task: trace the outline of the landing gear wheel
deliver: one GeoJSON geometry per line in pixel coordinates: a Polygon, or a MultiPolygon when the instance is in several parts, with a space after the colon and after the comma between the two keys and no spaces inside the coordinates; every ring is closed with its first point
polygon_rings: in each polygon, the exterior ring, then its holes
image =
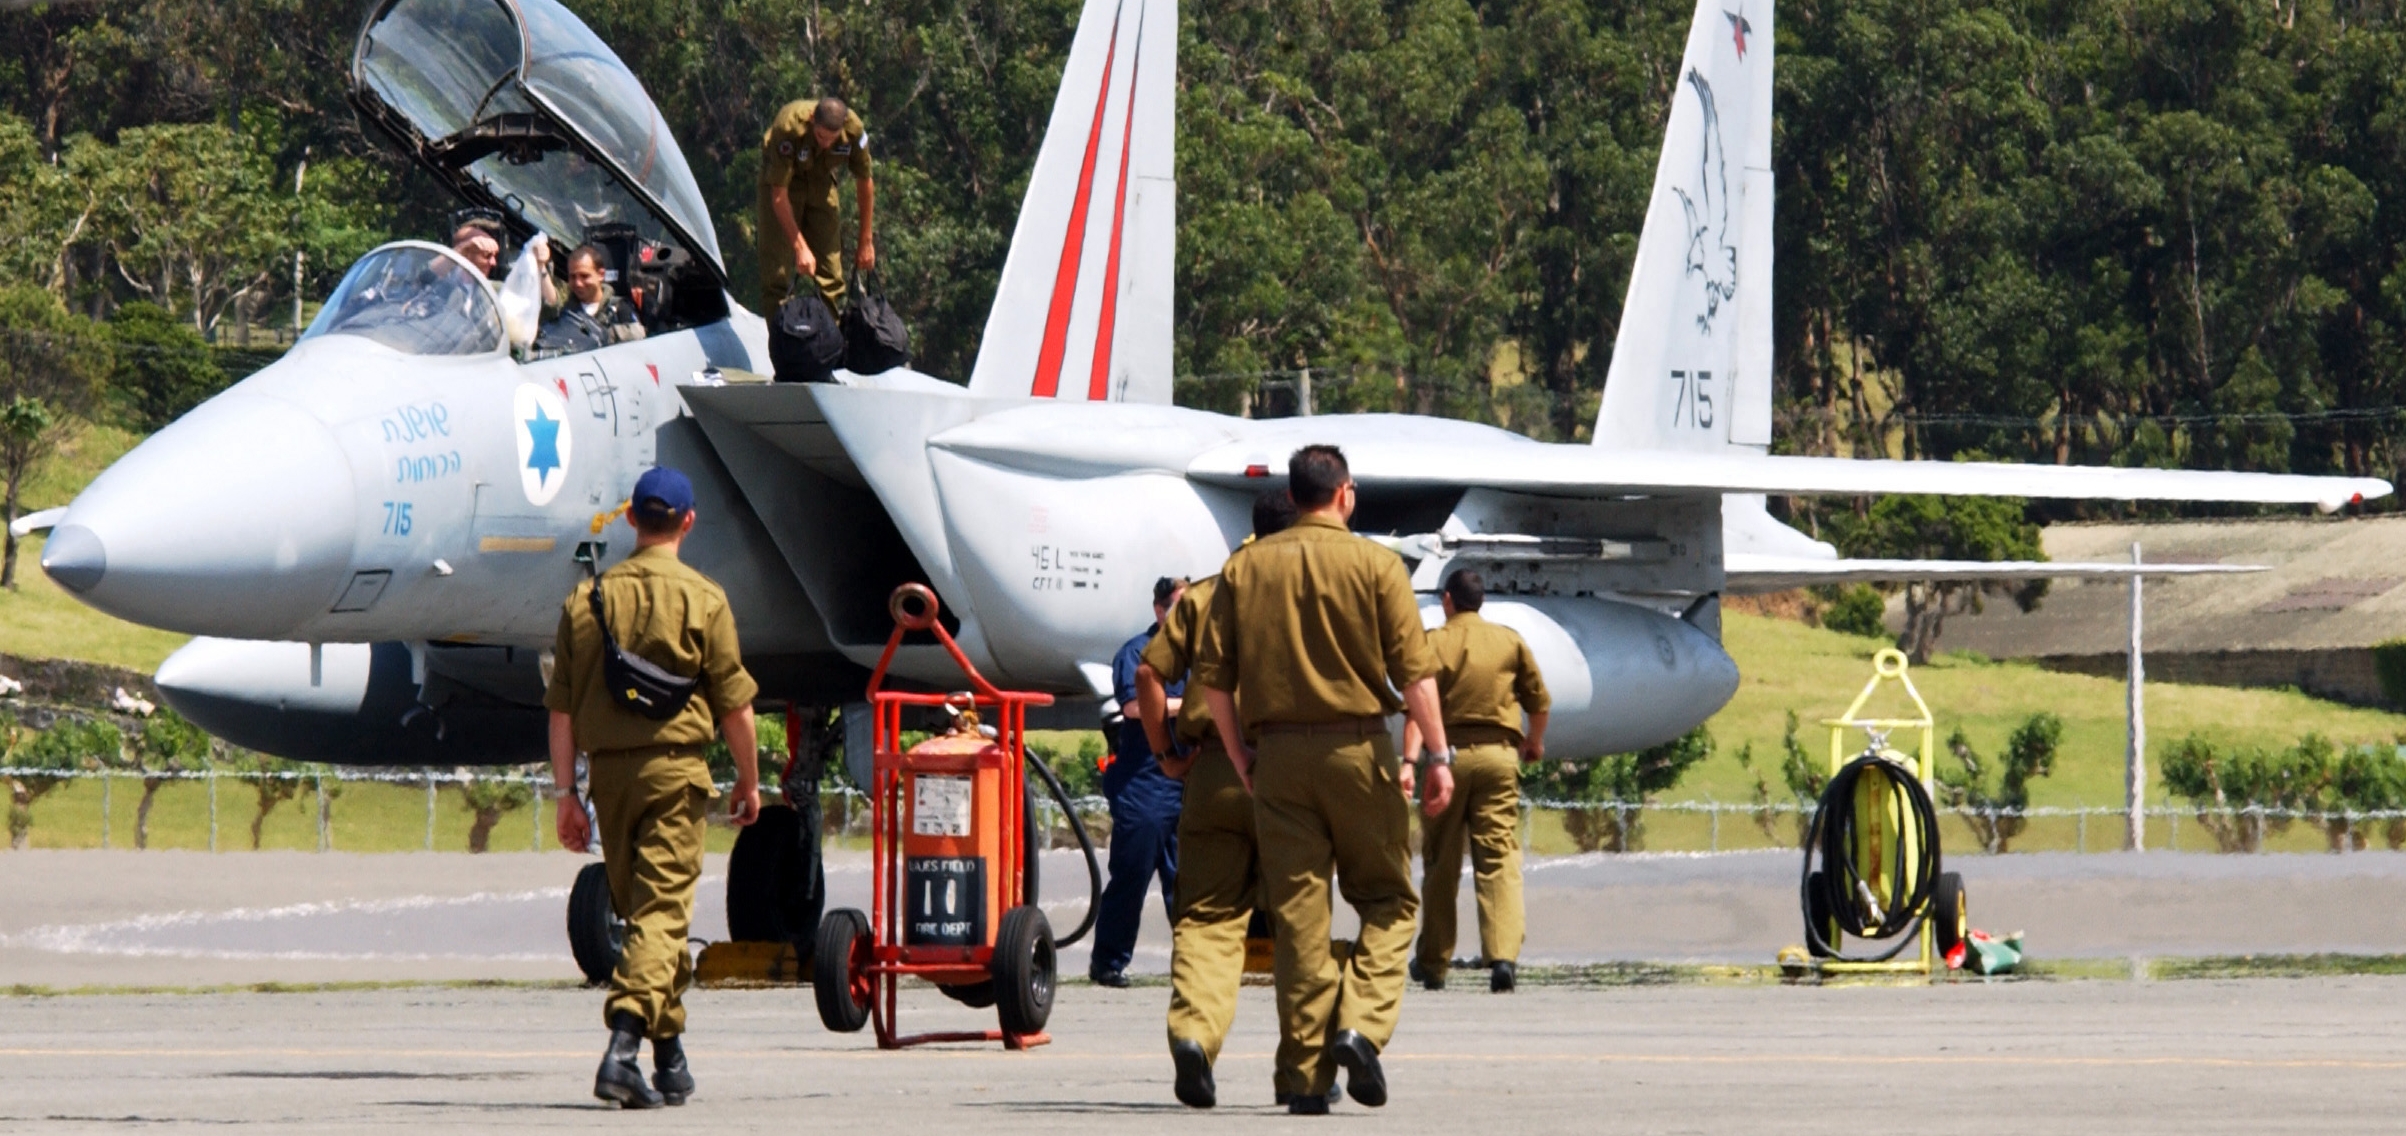
{"type": "Polygon", "coordinates": [[[755,823],[739,831],[730,856],[727,875],[726,898],[729,938],[736,941],[792,943],[805,974],[809,969],[824,902],[824,876],[817,845],[816,808],[801,809],[782,804],[763,807],[755,823]]]}
{"type": "Polygon", "coordinates": [[[874,942],[867,917],[857,909],[839,909],[828,914],[819,927],[813,954],[817,964],[814,980],[814,995],[822,1021],[832,1032],[857,1032],[867,1023],[877,996],[876,981],[867,971],[874,957],[874,942]]]}
{"type": "Polygon", "coordinates": [[[1948,872],[1937,876],[1933,893],[1931,914],[1936,951],[1942,957],[1949,955],[1968,937],[1968,900],[1960,874],[1948,872]]]}
{"type": "Polygon", "coordinates": [[[618,964],[627,927],[613,909],[604,863],[589,863],[580,870],[572,886],[567,911],[567,932],[573,957],[589,985],[598,986],[608,983],[618,964]]]}
{"type": "Polygon", "coordinates": [[[1835,956],[1840,933],[1826,895],[1827,882],[1825,872],[1817,871],[1810,874],[1805,885],[1805,906],[1808,931],[1805,944],[1809,953],[1816,958],[1829,958],[1835,956]]]}
{"type": "Polygon", "coordinates": [[[993,988],[1001,1027],[1007,1034],[1026,1035],[1042,1032],[1049,1018],[1057,981],[1057,959],[1049,924],[1040,908],[1028,904],[1007,910],[1000,923],[993,955],[993,988]]]}

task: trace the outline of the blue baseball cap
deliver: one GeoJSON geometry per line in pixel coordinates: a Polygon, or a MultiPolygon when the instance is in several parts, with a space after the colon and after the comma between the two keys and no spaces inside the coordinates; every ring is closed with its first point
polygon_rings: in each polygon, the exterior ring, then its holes
{"type": "Polygon", "coordinates": [[[680,517],[694,508],[694,494],[690,480],[674,468],[656,467],[643,472],[630,495],[631,511],[648,519],[666,521],[680,517]]]}

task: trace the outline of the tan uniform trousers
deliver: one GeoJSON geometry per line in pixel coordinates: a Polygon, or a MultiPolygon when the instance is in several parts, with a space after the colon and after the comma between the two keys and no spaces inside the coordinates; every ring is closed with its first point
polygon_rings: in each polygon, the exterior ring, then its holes
{"type": "MultiPolygon", "coordinates": [[[[815,282],[832,312],[840,316],[847,288],[840,230],[840,213],[833,209],[796,206],[795,217],[797,228],[816,260],[815,282]]],[[[791,283],[796,267],[792,250],[777,240],[764,236],[759,248],[764,314],[772,315],[791,293],[791,283]]],[[[759,219],[762,234],[778,234],[777,222],[764,204],[759,219]]]]}
{"type": "Polygon", "coordinates": [[[1276,923],[1276,987],[1281,1029],[1279,1084],[1301,1081],[1309,1094],[1325,1093],[1333,1083],[1336,1068],[1319,1060],[1331,1031],[1351,1028],[1383,1051],[1396,1028],[1418,902],[1409,870],[1409,805],[1400,790],[1396,752],[1383,730],[1368,735],[1283,733],[1266,728],[1253,770],[1256,822],[1264,882],[1276,923]],[[1333,861],[1341,895],[1358,913],[1362,928],[1353,950],[1342,958],[1331,946],[1330,869],[1333,861]]]}
{"type": "Polygon", "coordinates": [[[703,867],[707,805],[715,794],[704,757],[697,748],[650,756],[594,755],[590,761],[589,785],[614,909],[627,923],[626,937],[605,1008],[604,1023],[624,1011],[644,1021],[648,1037],[658,1039],[681,1035],[686,1015],[680,999],[693,980],[688,938],[697,883],[703,867]]]}
{"type": "Polygon", "coordinates": [[[1507,743],[1460,746],[1456,757],[1453,798],[1439,817],[1423,820],[1423,902],[1417,958],[1427,973],[1442,976],[1449,965],[1457,939],[1457,900],[1466,842],[1473,866],[1483,962],[1516,961],[1525,936],[1519,820],[1518,749],[1507,743]]]}
{"type": "MultiPolygon", "coordinates": [[[[1172,996],[1168,1016],[1168,1039],[1196,1041],[1215,1065],[1232,1023],[1242,979],[1249,926],[1256,907],[1263,902],[1253,802],[1217,740],[1202,745],[1184,781],[1178,836],[1180,854],[1171,966],[1172,996]]],[[[1300,1068],[1311,1057],[1282,1039],[1280,1073],[1273,1078],[1276,1091],[1296,1093],[1308,1088],[1302,1079],[1290,1080],[1284,1069],[1289,1063],[1300,1068]]]]}

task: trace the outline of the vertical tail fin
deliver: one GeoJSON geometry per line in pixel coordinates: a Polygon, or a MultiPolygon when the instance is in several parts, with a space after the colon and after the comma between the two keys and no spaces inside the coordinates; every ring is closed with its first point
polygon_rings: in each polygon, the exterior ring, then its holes
{"type": "Polygon", "coordinates": [[[1163,403],[1171,401],[1173,265],[1175,233],[1174,143],[1177,0],[1086,0],[1048,127],[1033,170],[969,386],[980,394],[1163,403]]]}
{"type": "Polygon", "coordinates": [[[1634,449],[1767,449],[1770,440],[1771,356],[1772,181],[1770,167],[1773,11],[1771,0],[1697,0],[1594,435],[1595,445],[1634,449]]]}

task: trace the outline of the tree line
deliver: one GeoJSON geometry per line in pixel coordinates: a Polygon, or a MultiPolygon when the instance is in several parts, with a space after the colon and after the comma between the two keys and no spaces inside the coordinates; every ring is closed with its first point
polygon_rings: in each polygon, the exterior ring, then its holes
{"type": "MultiPolygon", "coordinates": [[[[1787,452],[2397,475],[2406,408],[2406,35],[2396,0],[1786,0],[1776,14],[1776,447],[1787,452]]],[[[1183,401],[1235,410],[1264,377],[1311,368],[1321,410],[1397,410],[1485,420],[1545,440],[1583,439],[1596,412],[1691,8],[1679,0],[1324,0],[1194,0],[1180,7],[1176,359],[1183,401]]],[[[388,238],[438,236],[452,201],[363,129],[343,98],[362,6],[283,0],[94,0],[7,8],[0,26],[0,278],[55,300],[9,299],[0,320],[64,343],[131,316],[155,342],[162,319],[215,343],[314,302],[358,253],[388,238]]],[[[788,99],[837,93],[861,110],[879,158],[883,270],[929,373],[966,376],[1079,12],[1078,0],[573,0],[652,92],[702,184],[740,300],[754,293],[752,186],[764,123],[788,99]]],[[[1912,547],[2027,554],[2036,521],[2133,509],[2057,503],[1962,519],[1919,506],[1793,502],[1785,515],[1853,552],[1900,554],[1912,547]]],[[[140,403],[147,418],[180,398],[107,393],[127,352],[82,354],[83,393],[39,389],[52,346],[0,373],[11,463],[38,447],[39,420],[140,403]]],[[[1960,589],[1916,597],[1909,639],[1931,639],[1960,589]]]]}

